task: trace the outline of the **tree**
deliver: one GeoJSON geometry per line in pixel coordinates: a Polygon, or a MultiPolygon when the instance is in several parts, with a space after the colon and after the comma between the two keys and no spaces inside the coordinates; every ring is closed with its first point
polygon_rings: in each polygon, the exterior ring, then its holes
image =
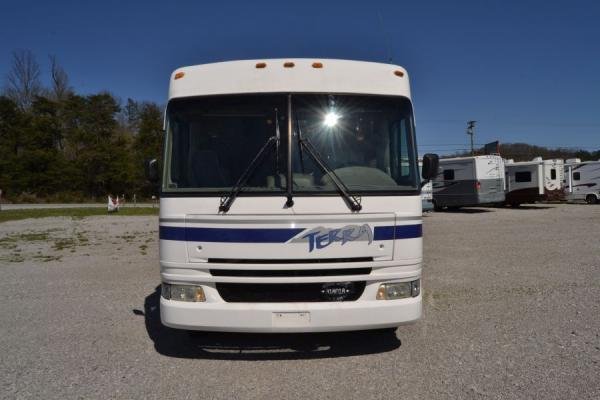
{"type": "Polygon", "coordinates": [[[6,195],[18,194],[20,190],[18,186],[19,182],[19,177],[22,173],[22,166],[19,161],[22,151],[26,121],[25,115],[18,107],[16,103],[7,97],[0,97],[0,187],[6,195]]]}
{"type": "Polygon", "coordinates": [[[69,81],[68,76],[65,70],[59,65],[55,55],[49,55],[50,62],[51,82],[51,90],[52,96],[55,100],[59,101],[63,101],[72,93],[72,89],[69,85],[69,81]]]}
{"type": "Polygon", "coordinates": [[[42,86],[40,80],[40,67],[31,51],[27,50],[17,50],[12,53],[13,60],[11,68],[7,75],[5,90],[5,94],[19,106],[23,110],[29,109],[35,97],[41,94],[42,90],[42,86]]]}
{"type": "Polygon", "coordinates": [[[137,106],[137,111],[138,121],[137,125],[139,128],[134,142],[135,146],[135,162],[134,166],[135,176],[135,180],[142,195],[149,197],[157,192],[155,185],[147,181],[144,173],[145,169],[145,163],[149,160],[155,158],[159,159],[159,165],[162,158],[163,128],[162,112],[159,106],[154,103],[144,103],[137,106]]]}

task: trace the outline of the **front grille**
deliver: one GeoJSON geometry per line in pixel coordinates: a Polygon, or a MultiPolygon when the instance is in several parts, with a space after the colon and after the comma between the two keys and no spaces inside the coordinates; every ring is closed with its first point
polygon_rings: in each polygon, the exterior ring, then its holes
{"type": "Polygon", "coordinates": [[[234,283],[216,283],[216,287],[223,300],[227,302],[269,303],[280,302],[322,302],[345,301],[356,301],[363,293],[365,286],[365,281],[352,283],[353,289],[342,298],[333,296],[329,296],[323,293],[324,285],[332,286],[329,284],[318,283],[280,284],[256,284],[234,283]]]}
{"type": "Polygon", "coordinates": [[[367,275],[371,273],[371,268],[346,268],[342,269],[326,269],[288,270],[235,270],[211,269],[210,272],[213,276],[228,277],[300,277],[323,276],[358,275],[367,275]]]}
{"type": "Polygon", "coordinates": [[[328,258],[320,259],[316,258],[306,259],[240,259],[218,258],[210,258],[206,261],[210,263],[239,264],[295,264],[340,263],[363,262],[372,262],[374,257],[353,257],[351,258],[328,258]]]}

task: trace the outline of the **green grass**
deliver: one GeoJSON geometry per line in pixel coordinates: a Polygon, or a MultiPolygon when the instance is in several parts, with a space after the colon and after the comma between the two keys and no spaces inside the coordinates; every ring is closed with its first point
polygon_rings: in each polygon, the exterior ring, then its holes
{"type": "Polygon", "coordinates": [[[120,216],[135,216],[158,215],[158,208],[144,207],[132,207],[122,208],[119,212],[108,214],[106,208],[102,207],[88,208],[66,208],[44,209],[4,210],[0,211],[0,223],[8,221],[19,220],[31,218],[62,217],[82,218],[92,216],[109,216],[117,218],[120,216]]]}

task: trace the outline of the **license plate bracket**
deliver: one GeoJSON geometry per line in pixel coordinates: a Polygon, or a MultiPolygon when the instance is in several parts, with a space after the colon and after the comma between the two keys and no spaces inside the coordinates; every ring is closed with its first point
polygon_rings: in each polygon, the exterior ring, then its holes
{"type": "Polygon", "coordinates": [[[310,322],[310,312],[272,312],[272,327],[304,327],[309,326],[310,322]]]}

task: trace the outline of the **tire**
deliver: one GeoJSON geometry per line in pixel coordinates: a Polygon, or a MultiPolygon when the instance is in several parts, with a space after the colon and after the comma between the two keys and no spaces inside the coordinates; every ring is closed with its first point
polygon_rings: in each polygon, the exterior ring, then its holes
{"type": "Polygon", "coordinates": [[[597,197],[593,194],[588,194],[585,199],[587,204],[596,204],[598,201],[597,197]]]}
{"type": "Polygon", "coordinates": [[[396,334],[398,327],[395,327],[391,328],[383,328],[367,331],[368,332],[372,334],[385,336],[388,335],[396,335],[396,334]]]}
{"type": "Polygon", "coordinates": [[[432,201],[434,209],[434,211],[438,211],[438,212],[443,210],[443,207],[439,206],[435,201],[432,201]]]}
{"type": "Polygon", "coordinates": [[[520,203],[510,203],[510,207],[517,208],[520,206],[520,203]]]}
{"type": "Polygon", "coordinates": [[[449,211],[457,211],[461,209],[461,206],[449,206],[447,207],[449,211]]]}

